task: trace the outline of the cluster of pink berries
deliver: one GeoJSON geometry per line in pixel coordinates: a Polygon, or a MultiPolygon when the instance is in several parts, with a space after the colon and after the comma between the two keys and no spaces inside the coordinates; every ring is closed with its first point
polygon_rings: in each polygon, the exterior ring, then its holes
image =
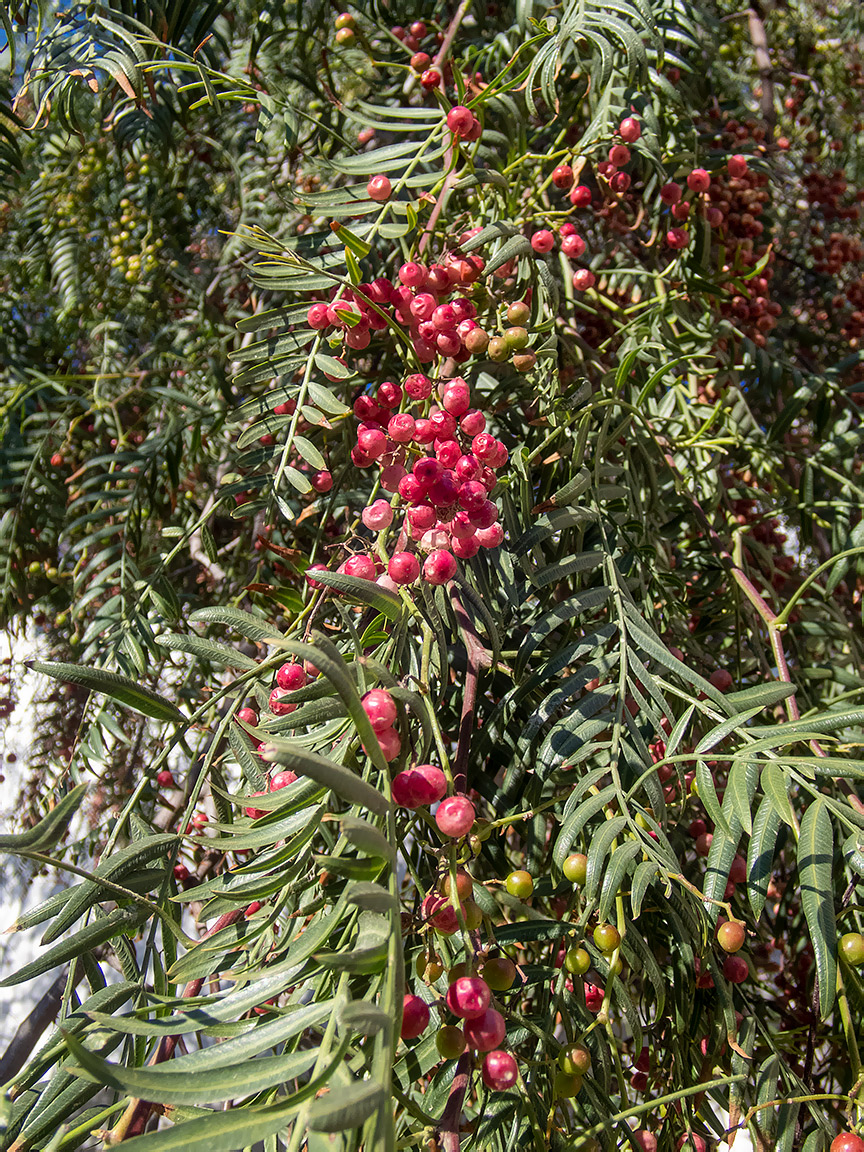
{"type": "MultiPolygon", "coordinates": [[[[468,1049],[485,1054],[481,1068],[482,1081],[490,1090],[504,1090],[514,1086],[518,1078],[518,1066],[514,1056],[500,1048],[506,1034],[506,1024],[500,1012],[492,1006],[492,990],[486,980],[472,975],[455,975],[451,970],[451,981],[441,1008],[461,1020],[461,1025],[445,1025],[437,1032],[436,1043],[440,1054],[446,1059],[455,1059],[468,1049]]],[[[407,993],[403,999],[402,1039],[416,1039],[426,1030],[430,1021],[430,1007],[421,997],[407,993]]]]}
{"type": "MultiPolygon", "coordinates": [[[[485,265],[482,258],[473,253],[463,254],[454,251],[447,254],[441,263],[426,264],[409,260],[398,269],[397,284],[382,276],[351,289],[339,287],[332,291],[329,302],[317,301],[308,308],[307,323],[317,331],[336,329],[343,332],[346,347],[357,351],[368,347],[373,332],[384,330],[395,321],[408,329],[414,352],[419,362],[430,363],[440,355],[460,363],[485,350],[489,340],[476,321],[477,310],[470,298],[456,290],[470,288],[482,275],[485,265]]],[[[370,198],[380,201],[388,199],[392,190],[389,179],[382,175],[372,176],[366,188],[370,198]]],[[[463,242],[475,233],[467,233],[459,239],[463,242]]]]}

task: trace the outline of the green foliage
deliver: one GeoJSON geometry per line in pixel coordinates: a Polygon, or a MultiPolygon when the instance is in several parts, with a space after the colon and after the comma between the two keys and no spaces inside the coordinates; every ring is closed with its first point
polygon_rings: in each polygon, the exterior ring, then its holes
{"type": "Polygon", "coordinates": [[[864,398],[860,12],[851,6],[788,4],[765,13],[663,0],[467,3],[421,12],[400,2],[362,5],[347,22],[322,4],[4,6],[16,112],[0,116],[2,384],[0,388],[0,613],[11,632],[36,625],[48,655],[29,670],[47,677],[22,824],[0,847],[81,880],[18,919],[17,932],[39,927],[47,949],[5,984],[69,965],[58,1030],[10,1081],[4,1149],[74,1148],[98,1127],[136,1148],[471,1149],[629,1147],[634,1123],[671,1150],[690,1133],[720,1139],[719,1107],[763,1147],[817,1149],[858,1120],[860,975],[837,957],[836,934],[860,929],[864,847],[860,401],[864,398]],[[453,580],[397,586],[342,570],[345,558],[417,550],[392,484],[357,450],[358,418],[384,422],[375,389],[420,371],[442,383],[462,372],[488,431],[508,448],[493,490],[504,542],[461,557],[453,580]],[[515,986],[496,994],[521,1080],[505,1092],[486,1087],[472,1058],[441,1062],[431,1030],[401,1041],[401,996],[411,991],[447,1024],[445,969],[505,954],[518,964],[515,986]],[[459,285],[490,345],[462,356],[379,294],[410,262],[468,267],[459,285]],[[401,807],[394,774],[431,761],[443,768],[449,793],[469,792],[479,818],[466,838],[445,838],[427,807],[401,807]],[[473,907],[456,901],[458,928],[442,932],[425,900],[464,865],[473,877],[473,907]],[[582,1040],[593,1061],[575,1098],[555,1095],[558,1048],[582,1040]],[[402,29],[423,17],[422,51],[441,56],[442,85],[427,92],[402,29]],[[377,734],[362,697],[373,688],[390,692],[398,736],[377,734]],[[715,939],[721,915],[746,925],[743,976],[715,939]],[[287,702],[270,694],[283,663],[309,672],[287,702]],[[642,129],[621,165],[606,166],[624,118],[642,129]],[[474,139],[456,139],[446,120],[453,104],[476,116],[474,139]],[[377,498],[399,513],[391,526],[370,529],[361,512],[377,498]],[[566,163],[591,203],[574,202],[551,178],[566,163]],[[534,893],[522,901],[502,884],[513,868],[531,873],[534,893]],[[571,852],[587,856],[585,885],[573,886],[561,870],[571,852]],[[610,922],[622,938],[611,955],[595,947],[593,928],[610,922]],[[584,982],[561,965],[575,947],[591,957],[584,982]],[[103,985],[109,956],[124,974],[117,993],[103,985]],[[578,230],[586,251],[565,247],[566,225],[578,230]],[[308,314],[311,304],[331,305],[325,328],[308,314]],[[693,169],[709,173],[705,191],[687,187],[693,169]],[[392,191],[379,200],[369,178],[383,175],[392,191]],[[555,233],[549,254],[531,236],[555,233]]]}

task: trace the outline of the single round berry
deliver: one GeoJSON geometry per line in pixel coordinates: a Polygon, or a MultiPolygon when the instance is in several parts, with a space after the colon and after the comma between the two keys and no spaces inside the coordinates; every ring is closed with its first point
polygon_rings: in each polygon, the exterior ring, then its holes
{"type": "Polygon", "coordinates": [[[591,1054],[584,1044],[573,1044],[562,1049],[558,1057],[559,1068],[567,1074],[583,1076],[591,1069],[591,1054]]]}
{"type": "Polygon", "coordinates": [[[728,953],[735,953],[739,951],[746,939],[746,931],[744,925],[734,921],[729,921],[719,926],[717,930],[717,939],[722,949],[728,953]]]}
{"type": "MultiPolygon", "coordinates": [[[[473,894],[473,881],[470,875],[464,869],[460,868],[456,870],[455,889],[457,895],[460,902],[463,902],[471,898],[473,894]]],[[[449,872],[444,876],[441,886],[442,891],[446,896],[450,896],[454,888],[453,878],[449,872]]]]}
{"type": "Polygon", "coordinates": [[[355,43],[356,37],[353,27],[345,26],[338,29],[335,36],[336,42],[341,46],[349,47],[355,43]]]}
{"type": "Polygon", "coordinates": [[[469,135],[473,127],[474,117],[470,110],[463,106],[457,105],[450,109],[446,118],[447,125],[450,130],[455,136],[464,138],[469,135]]]}
{"type": "Polygon", "coordinates": [[[839,942],[841,955],[846,962],[852,966],[857,967],[864,965],[864,935],[857,932],[850,932],[842,935],[839,942]]]}
{"type": "Polygon", "coordinates": [[[396,759],[399,755],[401,751],[401,738],[397,730],[391,726],[380,731],[376,732],[377,739],[385,759],[388,763],[396,759]]]}
{"type": "Polygon", "coordinates": [[[603,924],[596,927],[593,934],[594,943],[599,950],[604,953],[611,953],[619,946],[621,938],[617,928],[609,924],[603,924]]]}
{"type": "Polygon", "coordinates": [[[593,287],[596,278],[593,272],[588,269],[579,269],[574,273],[572,281],[574,288],[578,291],[586,291],[593,287]]]}
{"type": "Polygon", "coordinates": [[[482,1079],[487,1088],[493,1091],[507,1090],[515,1085],[518,1079],[518,1066],[513,1054],[497,1049],[489,1052],[484,1059],[482,1067],[482,1079]]]}
{"type": "Polygon", "coordinates": [[[334,25],[336,29],[349,28],[355,27],[355,17],[350,12],[342,12],[334,19],[334,25]]]}
{"type": "Polygon", "coordinates": [[[584,208],[590,206],[593,199],[593,195],[590,188],[584,185],[578,185],[570,192],[570,201],[576,207],[584,208]]]}
{"type": "Polygon", "coordinates": [[[372,557],[362,554],[356,554],[348,559],[344,564],[340,566],[340,571],[356,578],[367,580],[374,580],[377,574],[375,563],[372,557]]]}
{"type": "Polygon", "coordinates": [[[379,202],[384,202],[388,200],[392,193],[392,185],[387,175],[379,174],[371,177],[367,184],[367,195],[373,200],[379,202]]]}
{"type": "Polygon", "coordinates": [[[491,958],[485,961],[480,970],[482,977],[493,991],[502,992],[512,987],[517,975],[516,966],[508,956],[491,958]]]}
{"type": "Polygon", "coordinates": [[[675,183],[667,183],[661,187],[659,193],[661,201],[669,206],[677,203],[681,199],[682,193],[680,186],[675,183]]]}
{"type": "Polygon", "coordinates": [[[853,1133],[848,1132],[841,1134],[834,1138],[830,1146],[830,1152],[864,1152],[864,1139],[853,1133]]]}
{"type": "Polygon", "coordinates": [[[574,176],[571,165],[564,164],[556,167],[553,171],[551,177],[553,185],[560,190],[565,191],[572,187],[574,176]]]}
{"type": "Polygon", "coordinates": [[[724,962],[722,970],[724,977],[730,982],[734,984],[742,983],[749,975],[749,968],[747,962],[743,957],[735,955],[729,955],[724,962]]]}
{"type": "Polygon", "coordinates": [[[569,973],[577,975],[584,975],[591,966],[591,958],[587,950],[581,947],[575,947],[567,950],[564,957],[564,967],[569,973]]]}
{"type": "Polygon", "coordinates": [[[747,157],[742,154],[736,154],[729,157],[727,164],[728,175],[733,178],[739,178],[745,175],[748,170],[748,164],[747,157]]]}
{"type": "Polygon", "coordinates": [[[560,1070],[555,1073],[554,1080],[554,1087],[555,1095],[561,1098],[570,1098],[576,1096],[582,1087],[582,1076],[575,1074],[571,1074],[560,1070]]]}
{"type": "Polygon", "coordinates": [[[288,691],[278,686],[271,691],[269,696],[268,703],[269,708],[272,713],[277,716],[287,715],[296,710],[297,705],[283,698],[292,694],[288,691]]]}
{"type": "Polygon", "coordinates": [[[439,1029],[436,1035],[436,1046],[441,1057],[448,1060],[457,1059],[465,1051],[467,1044],[464,1034],[459,1027],[452,1025],[445,1025],[439,1029]]]}
{"type": "Polygon", "coordinates": [[[491,991],[485,980],[475,976],[465,976],[454,981],[447,990],[446,1001],[448,1009],[455,1015],[463,1019],[470,1020],[475,1019],[483,1015],[489,1007],[491,1002],[491,991]]]}
{"type": "Polygon", "coordinates": [[[456,560],[452,553],[444,549],[436,549],[429,554],[423,565],[423,578],[427,583],[435,585],[444,585],[456,575],[457,567],[456,560]]]}
{"type": "Polygon", "coordinates": [[[282,770],[273,776],[270,783],[270,791],[277,791],[295,782],[299,778],[292,770],[282,770]]]}
{"type": "Polygon", "coordinates": [[[710,175],[704,168],[698,168],[692,170],[687,177],[687,183],[689,188],[698,194],[707,192],[710,186],[710,175]]]}
{"type": "Polygon", "coordinates": [[[718,690],[725,693],[733,686],[734,681],[730,673],[725,669],[717,669],[709,676],[709,682],[718,690]]]}
{"type": "Polygon", "coordinates": [[[420,562],[413,554],[406,552],[401,552],[393,554],[388,563],[388,574],[395,584],[400,585],[412,584],[417,580],[420,574],[420,562]]]}
{"type": "Polygon", "coordinates": [[[534,882],[529,872],[522,870],[517,870],[510,873],[506,878],[505,885],[507,892],[511,895],[521,900],[525,900],[532,895],[534,888],[534,882]]]}
{"type": "Polygon", "coordinates": [[[420,79],[421,86],[427,90],[432,90],[440,86],[442,82],[442,74],[435,68],[430,68],[423,72],[420,79]]]}
{"type": "Polygon", "coordinates": [[[677,250],[681,250],[687,246],[689,242],[689,234],[686,229],[680,228],[672,228],[667,231],[666,236],[666,241],[669,247],[677,250]]]}
{"type": "Polygon", "coordinates": [[[403,1015],[400,1035],[402,1039],[413,1039],[419,1037],[428,1026],[430,1019],[430,1013],[429,1006],[418,996],[406,994],[403,1000],[403,1015]]]}
{"type": "Polygon", "coordinates": [[[384,689],[372,689],[362,697],[362,704],[374,731],[380,733],[394,725],[398,715],[397,707],[390,693],[384,689]]]}
{"type": "Polygon", "coordinates": [[[642,1152],[657,1152],[658,1143],[655,1135],[647,1130],[637,1130],[632,1133],[632,1140],[642,1152]]]}
{"type": "Polygon", "coordinates": [[[713,840],[713,834],[709,832],[704,832],[697,836],[694,842],[694,849],[699,856],[706,857],[708,856],[713,840]]]}
{"type": "Polygon", "coordinates": [[[539,254],[544,254],[550,252],[554,248],[555,242],[555,237],[551,231],[544,229],[533,233],[530,240],[533,250],[539,254]]]}
{"type": "Polygon", "coordinates": [[[577,258],[583,255],[586,249],[586,244],[583,238],[579,235],[575,233],[571,233],[563,237],[561,245],[562,252],[569,257],[577,258]]]}
{"type": "Polygon", "coordinates": [[[466,835],[470,830],[474,822],[476,815],[475,807],[465,795],[456,795],[443,800],[436,811],[435,819],[439,830],[444,836],[457,839],[466,835]]]}
{"type": "Polygon", "coordinates": [[[626,117],[619,125],[619,134],[626,143],[634,143],[641,137],[642,131],[639,122],[633,117],[626,117]]]}
{"type": "Polygon", "coordinates": [[[630,162],[631,156],[629,148],[622,144],[617,144],[612,146],[609,153],[609,162],[617,167],[622,167],[630,162]]]}
{"type": "Polygon", "coordinates": [[[389,527],[393,519],[393,510],[389,502],[384,499],[378,499],[364,509],[361,516],[364,526],[374,531],[380,531],[389,527]]]}
{"type": "Polygon", "coordinates": [[[170,770],[164,769],[157,773],[156,779],[158,786],[167,788],[175,786],[175,782],[172,774],[170,770]]]}
{"type": "Polygon", "coordinates": [[[566,858],[563,865],[562,870],[566,879],[573,883],[581,886],[585,884],[587,877],[587,869],[588,859],[586,855],[581,853],[573,853],[566,858]]]}
{"type": "Polygon", "coordinates": [[[490,1007],[479,1017],[466,1021],[464,1027],[465,1036],[469,1047],[477,1051],[488,1052],[498,1047],[504,1039],[506,1034],[506,1025],[504,1019],[496,1009],[490,1007]]]}

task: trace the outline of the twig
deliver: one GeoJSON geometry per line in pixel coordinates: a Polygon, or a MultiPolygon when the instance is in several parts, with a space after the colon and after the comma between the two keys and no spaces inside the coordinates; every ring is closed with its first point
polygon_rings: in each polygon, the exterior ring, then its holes
{"type": "Polygon", "coordinates": [[[459,1152],[460,1148],[459,1127],[463,1103],[470,1077],[472,1058],[470,1053],[466,1052],[459,1059],[446,1106],[439,1127],[441,1137],[443,1152],[459,1152]]]}
{"type": "Polygon", "coordinates": [[[59,1012],[67,979],[67,973],[65,969],[55,980],[28,1015],[19,1025],[13,1037],[0,1060],[0,1084],[5,1084],[15,1076],[24,1066],[40,1037],[59,1012]]]}
{"type": "Polygon", "coordinates": [[[776,121],[776,114],[774,104],[774,91],[773,72],[761,7],[755,4],[748,9],[748,28],[760,77],[761,87],[760,105],[763,118],[767,127],[769,139],[771,138],[776,121]]]}

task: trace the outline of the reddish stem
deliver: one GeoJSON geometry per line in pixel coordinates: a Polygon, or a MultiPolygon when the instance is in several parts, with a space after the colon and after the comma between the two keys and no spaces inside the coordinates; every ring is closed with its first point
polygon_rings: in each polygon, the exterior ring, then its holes
{"type": "Polygon", "coordinates": [[[439,1128],[443,1152],[459,1152],[460,1148],[459,1128],[463,1102],[470,1078],[472,1061],[472,1055],[466,1051],[459,1059],[447,1104],[444,1111],[439,1128]]]}

